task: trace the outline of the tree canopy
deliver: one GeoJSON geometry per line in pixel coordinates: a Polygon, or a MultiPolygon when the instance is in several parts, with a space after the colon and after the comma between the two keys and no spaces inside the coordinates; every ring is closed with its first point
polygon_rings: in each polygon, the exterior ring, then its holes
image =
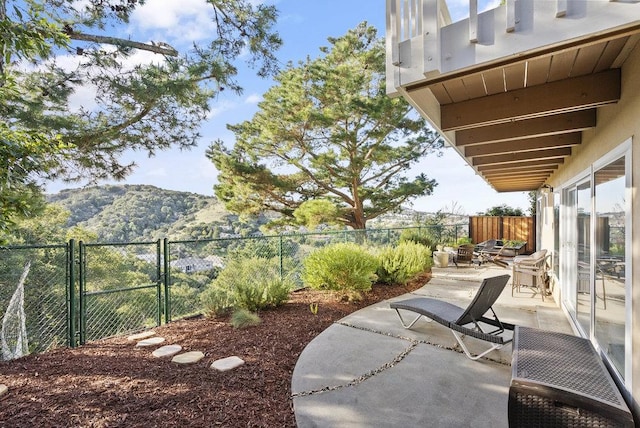
{"type": "Polygon", "coordinates": [[[489,208],[486,212],[480,214],[480,215],[491,216],[523,216],[524,212],[520,208],[516,208],[510,207],[505,204],[500,205],[489,208]]]}
{"type": "Polygon", "coordinates": [[[244,0],[201,0],[210,14],[211,30],[208,39],[199,39],[178,48],[161,41],[133,40],[125,27],[136,10],[146,5],[144,0],[0,0],[0,133],[1,151],[0,176],[12,178],[0,185],[0,197],[5,208],[0,213],[0,230],[9,226],[12,220],[37,211],[38,188],[46,180],[56,178],[94,182],[103,179],[124,179],[136,165],[121,160],[123,152],[131,150],[152,154],[173,146],[188,148],[194,146],[200,138],[199,127],[206,118],[215,96],[224,89],[240,92],[242,87],[236,80],[238,58],[245,58],[261,77],[272,74],[278,65],[275,53],[282,41],[272,28],[277,16],[275,7],[244,0]],[[91,94],[85,104],[77,105],[78,93],[91,94]],[[14,195],[23,193],[27,197],[15,199],[14,195]],[[40,162],[45,152],[47,162],[40,162]],[[141,59],[140,52],[149,54],[141,59]]]}
{"type": "Polygon", "coordinates": [[[215,193],[230,211],[245,214],[252,214],[271,209],[292,220],[297,208],[307,201],[322,199],[331,201],[337,207],[337,221],[357,229],[365,229],[367,220],[398,209],[413,198],[431,194],[436,182],[422,173],[411,179],[407,178],[407,170],[425,155],[441,149],[443,142],[402,98],[390,98],[385,91],[385,51],[382,41],[377,36],[375,28],[363,23],[342,37],[329,39],[330,46],[321,48],[321,56],[315,59],[308,58],[296,66],[290,64],[276,76],[276,84],[265,94],[258,111],[251,120],[227,127],[235,133],[235,145],[229,149],[221,139],[211,145],[207,153],[219,172],[215,193]]]}

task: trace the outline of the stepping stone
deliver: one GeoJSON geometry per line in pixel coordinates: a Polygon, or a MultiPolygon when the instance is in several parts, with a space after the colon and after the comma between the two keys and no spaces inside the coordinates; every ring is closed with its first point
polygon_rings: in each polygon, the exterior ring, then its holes
{"type": "Polygon", "coordinates": [[[192,351],[177,355],[173,357],[172,362],[180,364],[188,364],[197,362],[204,358],[204,353],[197,351],[192,351]]]}
{"type": "Polygon", "coordinates": [[[137,341],[148,338],[156,335],[154,334],[157,334],[153,331],[146,331],[140,333],[129,336],[128,339],[130,341],[137,341]]]}
{"type": "Polygon", "coordinates": [[[152,356],[160,358],[161,357],[165,357],[172,356],[176,354],[182,350],[182,346],[177,344],[173,344],[175,345],[166,345],[159,348],[152,352],[152,356]]]}
{"type": "Polygon", "coordinates": [[[0,396],[1,396],[8,392],[8,387],[6,385],[2,384],[0,384],[0,396]]]}
{"type": "Polygon", "coordinates": [[[234,369],[244,364],[244,360],[236,356],[233,356],[221,359],[220,359],[213,362],[210,368],[217,370],[222,372],[234,369]]]}
{"type": "Polygon", "coordinates": [[[166,338],[158,337],[154,337],[146,339],[139,341],[136,345],[136,347],[148,347],[157,345],[164,342],[166,338]]]}

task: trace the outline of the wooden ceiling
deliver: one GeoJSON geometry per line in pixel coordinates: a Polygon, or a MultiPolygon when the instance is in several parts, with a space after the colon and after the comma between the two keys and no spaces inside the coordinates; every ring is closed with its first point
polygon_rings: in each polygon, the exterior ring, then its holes
{"type": "MultiPolygon", "coordinates": [[[[628,53],[637,42],[639,36],[626,34],[618,37],[591,42],[528,59],[516,58],[514,62],[466,74],[458,74],[452,77],[443,76],[440,80],[427,86],[440,104],[441,130],[455,133],[454,144],[470,165],[498,191],[528,191],[540,188],[582,141],[582,131],[596,126],[598,107],[618,102],[621,92],[621,66],[628,53]]],[[[423,90],[424,84],[406,88],[409,92],[423,90]]]]}

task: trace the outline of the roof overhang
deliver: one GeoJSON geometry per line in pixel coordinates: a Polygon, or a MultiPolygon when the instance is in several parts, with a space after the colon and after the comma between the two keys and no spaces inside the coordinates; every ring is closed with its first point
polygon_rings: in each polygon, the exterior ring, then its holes
{"type": "MultiPolygon", "coordinates": [[[[426,63],[439,58],[440,70],[425,72],[419,78],[414,69],[414,58],[422,58],[414,46],[415,38],[400,44],[400,61],[396,64],[395,87],[434,127],[477,173],[498,192],[538,190],[582,144],[584,131],[597,126],[598,108],[618,102],[621,96],[621,68],[640,38],[640,20],[630,17],[628,22],[608,28],[603,27],[592,33],[583,32],[579,36],[542,45],[528,42],[524,38],[546,37],[544,28],[516,35],[522,38],[524,45],[531,44],[531,49],[504,56],[497,55],[490,60],[475,64],[466,62],[469,55],[478,57],[492,46],[472,46],[479,41],[466,39],[473,21],[452,24],[442,31],[434,56],[424,56],[426,63]],[[458,51],[452,50],[451,60],[463,65],[459,67],[447,66],[448,50],[459,43],[458,51]],[[460,30],[460,40],[453,34],[460,30]]],[[[640,5],[626,5],[633,8],[631,15],[637,16],[640,5]]],[[[566,19],[558,24],[576,25],[566,19]]],[[[425,50],[433,46],[424,42],[425,50]]],[[[609,7],[605,1],[601,7],[609,7]]]]}

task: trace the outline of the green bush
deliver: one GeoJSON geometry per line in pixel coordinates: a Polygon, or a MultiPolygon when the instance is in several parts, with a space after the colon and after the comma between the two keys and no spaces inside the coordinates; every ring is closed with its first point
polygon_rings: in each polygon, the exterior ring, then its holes
{"type": "Polygon", "coordinates": [[[473,243],[471,238],[467,236],[463,236],[465,237],[460,237],[457,241],[457,243],[456,243],[458,246],[471,244],[473,243]]]}
{"type": "Polygon", "coordinates": [[[201,304],[204,309],[205,313],[211,316],[217,316],[227,314],[234,306],[234,300],[233,293],[229,290],[225,288],[215,286],[215,284],[210,284],[199,296],[201,304]]]}
{"type": "Polygon", "coordinates": [[[423,245],[413,242],[407,241],[399,244],[397,247],[384,247],[378,254],[379,266],[376,273],[380,282],[390,284],[394,284],[398,283],[403,284],[420,273],[426,271],[430,268],[432,263],[431,250],[423,245]]]}
{"type": "Polygon", "coordinates": [[[343,291],[367,291],[371,289],[372,281],[376,279],[375,272],[378,264],[377,258],[358,245],[351,243],[339,243],[326,246],[311,253],[304,261],[304,267],[302,277],[304,284],[314,289],[319,289],[343,291]]]}
{"type": "Polygon", "coordinates": [[[280,279],[278,258],[270,259],[253,257],[230,260],[227,265],[201,295],[201,301],[206,311],[214,315],[218,315],[231,309],[244,309],[252,311],[279,306],[288,300],[289,293],[294,287],[293,281],[288,278],[280,279]]]}
{"type": "Polygon", "coordinates": [[[420,230],[420,231],[408,229],[409,230],[403,230],[399,238],[399,243],[408,242],[413,242],[424,246],[432,251],[435,251],[438,241],[429,231],[425,230],[420,230]]]}
{"type": "Polygon", "coordinates": [[[234,328],[240,329],[258,325],[261,321],[258,315],[252,312],[245,309],[238,309],[232,314],[231,319],[231,323],[234,328]]]}

